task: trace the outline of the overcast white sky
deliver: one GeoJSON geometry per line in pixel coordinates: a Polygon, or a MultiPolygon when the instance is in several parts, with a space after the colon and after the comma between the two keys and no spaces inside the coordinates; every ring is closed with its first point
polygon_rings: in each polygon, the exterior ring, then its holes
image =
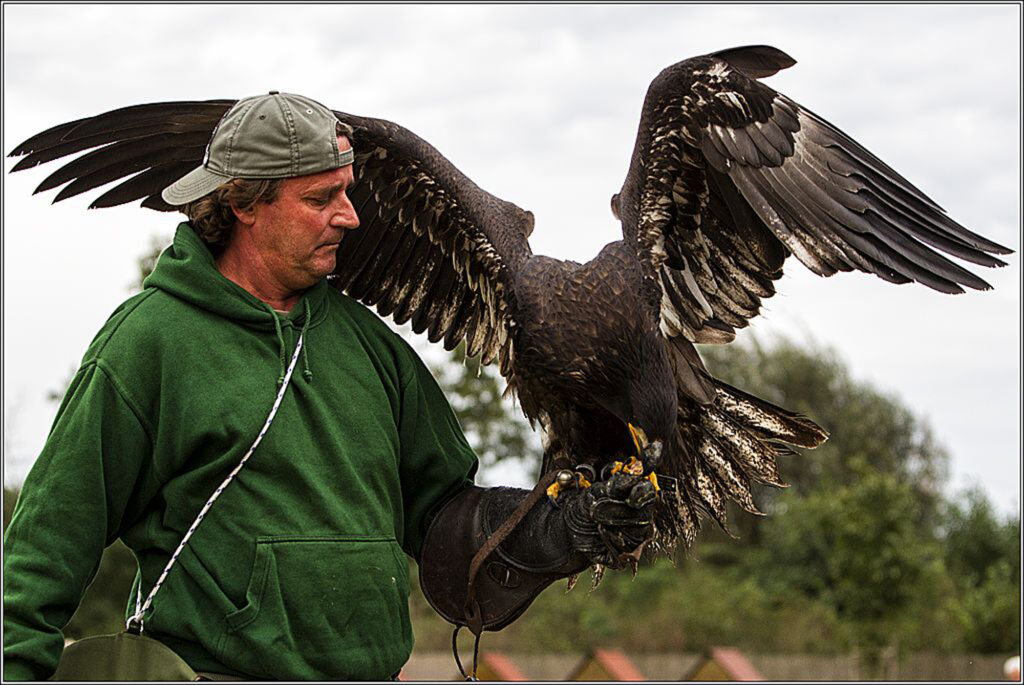
{"type": "MultiPolygon", "coordinates": [[[[179,99],[238,98],[275,89],[306,94],[334,108],[397,121],[431,142],[482,187],[535,213],[534,252],[585,262],[620,234],[607,203],[624,178],[645,89],[660,69],[684,58],[732,46],[765,42],[784,50],[799,62],[766,82],[839,126],[921,188],[963,225],[1016,250],[1020,250],[1020,7],[1016,5],[792,6],[770,5],[414,6],[4,5],[4,150],[54,124],[132,104],[179,99]]],[[[856,377],[895,395],[928,421],[952,454],[951,489],[980,484],[1004,513],[1020,509],[1020,257],[1014,254],[1007,268],[981,274],[996,290],[951,298],[917,285],[896,287],[857,273],[821,280],[792,260],[765,314],[749,329],[761,337],[780,333],[836,347],[856,377]]],[[[4,349],[4,482],[20,482],[45,439],[56,408],[44,398],[69,377],[89,342],[136,277],[136,259],[156,236],[170,236],[178,218],[132,207],[85,212],[85,196],[51,206],[53,191],[32,198],[31,191],[56,165],[3,177],[4,349]]]]}

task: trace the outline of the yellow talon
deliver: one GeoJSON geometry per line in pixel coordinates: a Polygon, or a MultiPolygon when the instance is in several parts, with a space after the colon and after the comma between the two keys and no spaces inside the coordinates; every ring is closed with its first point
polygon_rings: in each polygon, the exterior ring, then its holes
{"type": "Polygon", "coordinates": [[[656,475],[653,471],[649,473],[646,479],[650,481],[654,485],[656,493],[661,490],[658,484],[656,475]]]}
{"type": "MultiPolygon", "coordinates": [[[[583,474],[579,472],[572,473],[575,477],[575,483],[570,479],[565,486],[561,486],[558,480],[551,484],[546,490],[546,494],[553,499],[557,499],[559,493],[562,487],[578,487],[582,488],[591,487],[591,483],[587,480],[583,474]]],[[[564,474],[570,474],[567,470],[564,474]]]]}
{"type": "Polygon", "coordinates": [[[622,467],[625,472],[631,475],[642,475],[644,470],[642,462],[635,457],[631,457],[622,467]]]}
{"type": "Polygon", "coordinates": [[[641,475],[643,472],[643,465],[637,458],[631,456],[627,462],[615,461],[609,474],[614,474],[621,470],[630,475],[641,475]]]}

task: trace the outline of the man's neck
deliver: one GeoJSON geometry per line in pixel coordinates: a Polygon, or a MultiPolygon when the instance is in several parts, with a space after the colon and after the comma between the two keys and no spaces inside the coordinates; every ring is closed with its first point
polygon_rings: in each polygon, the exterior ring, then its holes
{"type": "Polygon", "coordinates": [[[287,313],[298,302],[304,291],[290,289],[275,279],[272,273],[258,253],[249,254],[244,244],[240,245],[235,242],[221,253],[215,260],[221,274],[276,310],[287,313]]]}

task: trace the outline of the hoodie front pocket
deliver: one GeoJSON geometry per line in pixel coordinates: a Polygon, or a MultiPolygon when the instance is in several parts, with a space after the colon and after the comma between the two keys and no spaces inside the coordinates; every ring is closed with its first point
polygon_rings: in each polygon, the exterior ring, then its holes
{"type": "Polygon", "coordinates": [[[406,559],[394,538],[346,536],[276,536],[257,538],[255,557],[243,607],[224,616],[224,634],[218,653],[223,664],[253,676],[280,679],[386,679],[403,665],[411,652],[412,638],[408,612],[408,573],[406,559]]]}

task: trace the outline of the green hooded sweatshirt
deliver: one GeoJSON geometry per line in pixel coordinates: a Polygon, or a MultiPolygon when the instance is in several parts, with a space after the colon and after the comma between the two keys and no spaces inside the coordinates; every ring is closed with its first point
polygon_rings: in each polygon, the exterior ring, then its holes
{"type": "Polygon", "coordinates": [[[428,513],[471,483],[478,463],[440,389],[411,348],[375,315],[322,280],[288,314],[277,316],[268,306],[220,274],[209,251],[186,222],[139,293],[117,309],[90,345],[61,405],[45,447],[26,480],[4,543],[4,679],[45,679],[55,670],[63,644],[61,632],[95,573],[103,549],[119,537],[136,553],[144,598],[204,503],[249,448],[265,422],[300,333],[305,331],[302,354],[274,422],[251,458],[213,505],[173,567],[145,617],[145,634],[165,642],[197,670],[273,679],[385,679],[398,671],[412,652],[406,553],[418,559],[428,513]]]}

